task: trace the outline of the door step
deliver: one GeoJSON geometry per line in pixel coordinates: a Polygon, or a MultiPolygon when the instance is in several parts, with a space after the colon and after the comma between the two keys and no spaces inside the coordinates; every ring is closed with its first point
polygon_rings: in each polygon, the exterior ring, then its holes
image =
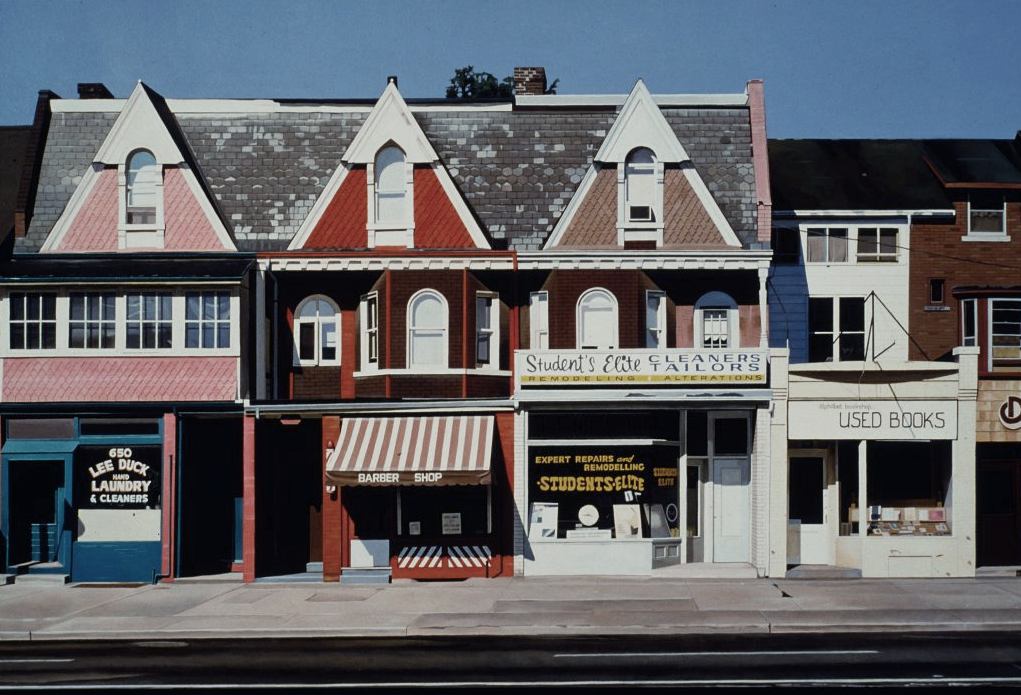
{"type": "Polygon", "coordinates": [[[392,572],[390,567],[357,568],[351,567],[344,567],[341,572],[340,583],[345,584],[387,584],[391,583],[392,572]]]}

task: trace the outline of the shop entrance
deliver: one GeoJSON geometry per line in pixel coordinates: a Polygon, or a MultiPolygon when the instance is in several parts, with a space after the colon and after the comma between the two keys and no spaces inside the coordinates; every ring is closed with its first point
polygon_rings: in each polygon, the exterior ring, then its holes
{"type": "Polygon", "coordinates": [[[713,463],[714,479],[714,519],[713,562],[748,562],[750,544],[749,525],[749,488],[750,468],[748,459],[716,459],[713,463]]]}
{"type": "Polygon", "coordinates": [[[987,461],[979,463],[977,483],[977,566],[1021,566],[1021,515],[1018,501],[1021,497],[1021,461],[987,461]]]}
{"type": "Polygon", "coordinates": [[[350,521],[351,536],[349,566],[356,568],[389,567],[390,563],[390,540],[393,530],[392,518],[395,493],[394,489],[389,487],[364,487],[345,488],[342,499],[350,521]]]}
{"type": "Polygon", "coordinates": [[[9,465],[9,490],[7,497],[9,506],[10,524],[8,562],[11,566],[33,563],[49,563],[59,561],[61,531],[64,527],[65,472],[65,461],[34,461],[11,461],[9,465]]]}
{"type": "Polygon", "coordinates": [[[800,550],[796,564],[813,565],[834,565],[835,538],[827,506],[828,473],[826,456],[820,454],[791,456],[789,460],[788,501],[789,528],[795,532],[794,537],[800,550]]]}

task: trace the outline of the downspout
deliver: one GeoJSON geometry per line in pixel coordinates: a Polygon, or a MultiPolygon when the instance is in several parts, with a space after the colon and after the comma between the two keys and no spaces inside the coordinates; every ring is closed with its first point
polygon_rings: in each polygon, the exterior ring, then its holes
{"type": "MultiPolygon", "coordinates": [[[[385,353],[385,372],[384,381],[386,398],[391,398],[391,378],[390,369],[391,365],[390,354],[390,343],[392,330],[391,297],[391,268],[386,268],[385,275],[386,301],[385,304],[386,318],[385,353]]],[[[377,332],[382,323],[377,321],[377,332]]],[[[405,358],[407,362],[407,354],[405,358]]]]}
{"type": "Polygon", "coordinates": [[[469,296],[468,289],[468,271],[466,267],[462,269],[462,365],[462,398],[467,398],[468,386],[468,377],[467,373],[468,367],[468,300],[469,296]]]}

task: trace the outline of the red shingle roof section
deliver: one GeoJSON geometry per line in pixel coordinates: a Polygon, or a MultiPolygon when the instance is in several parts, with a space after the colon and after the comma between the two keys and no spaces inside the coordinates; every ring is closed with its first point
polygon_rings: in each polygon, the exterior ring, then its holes
{"type": "Polygon", "coordinates": [[[367,247],[367,194],[366,169],[359,168],[349,171],[304,245],[306,249],[318,248],[329,249],[361,249],[367,247]]]}

